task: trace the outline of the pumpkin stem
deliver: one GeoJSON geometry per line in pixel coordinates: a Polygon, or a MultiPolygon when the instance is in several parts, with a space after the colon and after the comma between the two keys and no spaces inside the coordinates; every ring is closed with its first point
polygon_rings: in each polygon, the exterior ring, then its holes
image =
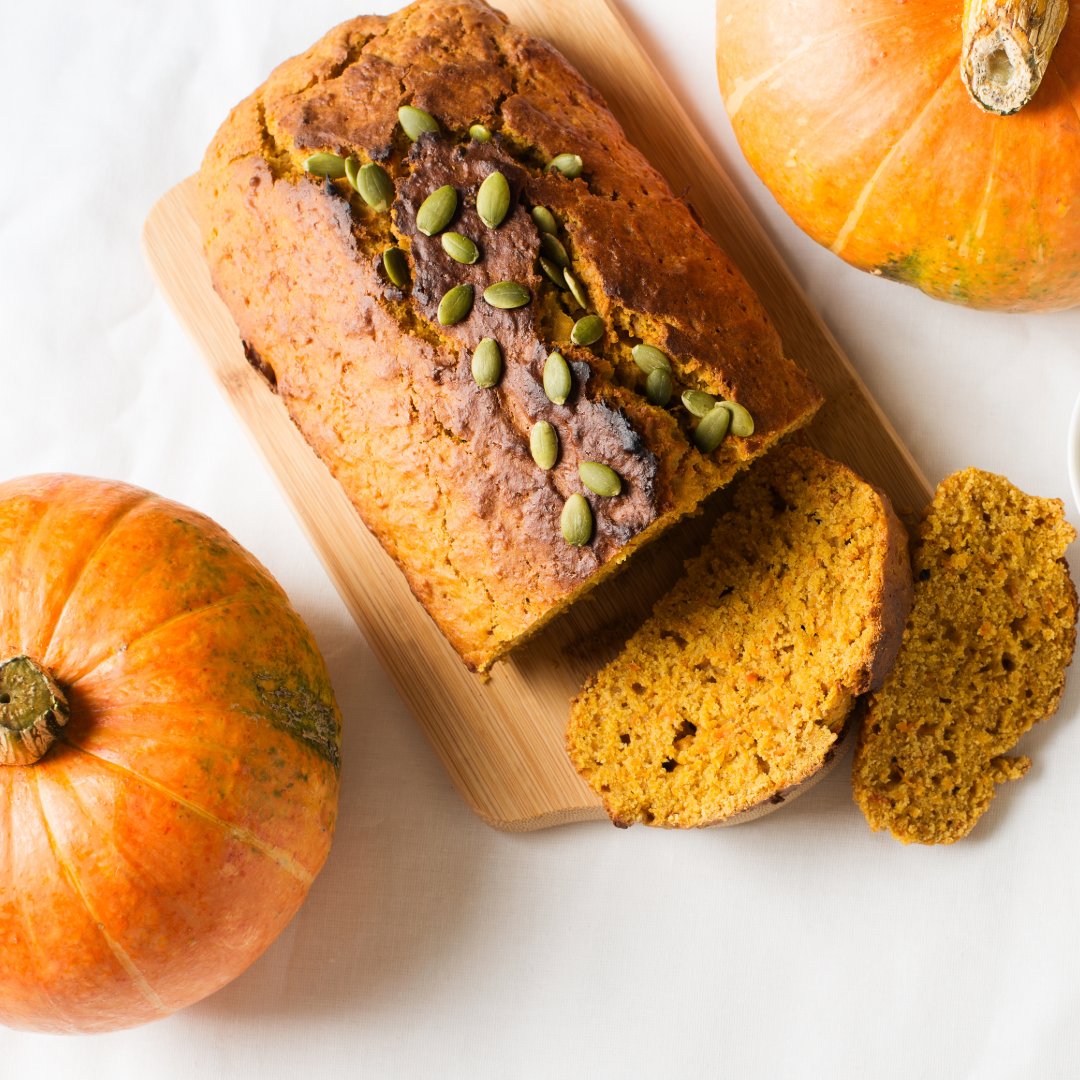
{"type": "Polygon", "coordinates": [[[1041,81],[1068,14],[1069,0],[965,0],[964,6],[961,72],[963,81],[977,105],[985,111],[1001,115],[1013,114],[1030,101],[1041,81]]]}
{"type": "Polygon", "coordinates": [[[0,664],[0,765],[32,765],[45,754],[69,719],[69,707],[65,696],[47,670],[29,657],[17,656],[0,664]]]}

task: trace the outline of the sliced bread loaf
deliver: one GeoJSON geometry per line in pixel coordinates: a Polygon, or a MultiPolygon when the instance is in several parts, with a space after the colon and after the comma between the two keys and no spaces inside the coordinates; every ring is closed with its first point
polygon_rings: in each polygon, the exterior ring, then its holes
{"type": "Polygon", "coordinates": [[[822,768],[845,726],[856,696],[881,685],[896,656],[912,596],[906,532],[884,495],[845,467],[807,448],[786,447],[753,466],[735,494],[734,508],[721,517],[707,546],[614,661],[591,680],[572,704],[566,744],[576,768],[600,795],[615,825],[642,823],[666,827],[698,827],[717,824],[769,802],[781,802],[822,768]]]}
{"type": "Polygon", "coordinates": [[[1021,777],[1031,764],[1029,758],[1005,756],[1031,724],[1055,712],[1074,649],[1078,599],[1063,554],[1077,532],[1065,521],[1062,501],[1029,497],[1001,477],[971,468],[943,481],[920,527],[913,557],[916,580],[914,602],[897,664],[883,688],[865,701],[853,768],[855,797],[873,830],[887,829],[904,843],[950,843],[966,835],[989,806],[996,783],[1021,777]]]}

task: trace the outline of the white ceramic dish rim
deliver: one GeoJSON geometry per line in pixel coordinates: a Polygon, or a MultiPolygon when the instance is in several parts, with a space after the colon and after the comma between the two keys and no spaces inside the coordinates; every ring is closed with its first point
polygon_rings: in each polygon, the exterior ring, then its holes
{"type": "Polygon", "coordinates": [[[1078,396],[1073,408],[1068,434],[1067,463],[1070,486],[1075,507],[1080,513],[1080,396],[1078,396]]]}

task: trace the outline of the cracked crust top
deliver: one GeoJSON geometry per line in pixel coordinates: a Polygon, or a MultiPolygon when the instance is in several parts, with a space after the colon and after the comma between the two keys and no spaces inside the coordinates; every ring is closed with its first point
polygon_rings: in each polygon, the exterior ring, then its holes
{"type": "Polygon", "coordinates": [[[296,423],[339,481],[467,664],[481,669],[545,623],[642,543],[685,514],[783,435],[808,421],[822,399],[807,377],[783,356],[777,333],[738,271],[623,134],[601,99],[551,47],[511,26],[481,2],[447,4],[424,1],[387,18],[355,18],[276,70],[260,89],[234,109],[208,150],[200,176],[200,223],[215,287],[236,319],[250,359],[274,382],[296,423]],[[552,210],[573,266],[607,332],[588,349],[570,344],[576,304],[536,272],[539,236],[527,209],[539,204],[552,210]],[[692,446],[692,417],[678,406],[678,391],[692,387],[744,404],[756,422],[750,438],[728,438],[709,456],[692,446]],[[343,181],[324,181],[303,173],[303,160],[318,150],[381,163],[395,182],[393,213],[376,215],[343,181]],[[482,256],[474,266],[457,263],[415,227],[416,210],[428,193],[446,182],[460,193],[452,228],[476,240],[482,256]],[[670,354],[676,393],[669,408],[651,406],[629,351],[643,341],[670,354]],[[474,211],[476,188],[496,168],[508,178],[512,209],[498,230],[486,229],[474,211]],[[563,542],[559,522],[562,504],[575,491],[589,499],[596,526],[590,543],[578,549],[563,542]],[[471,378],[471,351],[482,337],[496,337],[504,355],[503,376],[495,390],[480,390],[471,378]],[[541,389],[544,359],[558,347],[573,369],[573,393],[563,406],[550,403],[541,389]],[[603,460],[623,477],[622,494],[604,500],[582,487],[577,464],[603,460]],[[540,418],[554,424],[561,448],[554,470],[540,470],[529,454],[529,429],[540,418]],[[441,327],[435,317],[440,297],[463,281],[476,288],[471,314],[455,327],[441,327]],[[410,103],[436,116],[442,132],[411,145],[398,124],[397,108],[410,103]],[[516,312],[494,309],[479,298],[497,280],[520,280],[534,299],[516,312]],[[391,244],[407,251],[411,281],[405,290],[389,284],[380,257],[391,244]],[[543,173],[545,162],[566,151],[583,157],[583,179],[543,173]],[[484,123],[495,136],[490,144],[469,140],[468,127],[484,123]]]}

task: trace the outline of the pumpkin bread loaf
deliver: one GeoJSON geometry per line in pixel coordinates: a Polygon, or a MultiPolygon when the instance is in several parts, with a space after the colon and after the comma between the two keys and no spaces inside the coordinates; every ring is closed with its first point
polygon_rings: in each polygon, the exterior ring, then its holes
{"type": "Polygon", "coordinates": [[[668,828],[715,825],[767,803],[781,803],[825,765],[848,721],[856,695],[881,686],[899,647],[912,590],[906,533],[886,497],[847,468],[809,449],[789,446],[753,466],[734,494],[734,508],[721,517],[707,546],[617,658],[590,681],[572,704],[566,743],[576,768],[600,795],[615,825],[639,822],[668,828]]]}
{"type": "Polygon", "coordinates": [[[198,218],[214,285],[238,324],[250,360],[275,387],[296,423],[468,665],[481,670],[538,628],[787,433],[808,422],[822,400],[809,379],[784,356],[778,336],[746,281],[622,131],[600,98],[552,47],[516,29],[484,3],[422,1],[390,17],[362,17],[343,24],[283,66],[232,112],[208,149],[199,177],[198,218]],[[716,416],[698,433],[699,415],[713,397],[736,403],[726,439],[716,416]],[[602,464],[600,491],[582,482],[579,465],[602,464]],[[684,391],[711,395],[685,408],[684,391]]]}
{"type": "Polygon", "coordinates": [[[990,805],[996,783],[1021,777],[1030,766],[1029,758],[1006,756],[1023,733],[1056,710],[1074,649],[1078,599],[1063,554],[1077,532],[1065,521],[1062,501],[1027,496],[1002,477],[970,468],[943,481],[921,524],[912,555],[916,579],[913,605],[896,666],[882,689],[865,700],[853,767],[855,797],[873,830],[887,829],[903,843],[950,843],[965,836],[990,805]]]}

